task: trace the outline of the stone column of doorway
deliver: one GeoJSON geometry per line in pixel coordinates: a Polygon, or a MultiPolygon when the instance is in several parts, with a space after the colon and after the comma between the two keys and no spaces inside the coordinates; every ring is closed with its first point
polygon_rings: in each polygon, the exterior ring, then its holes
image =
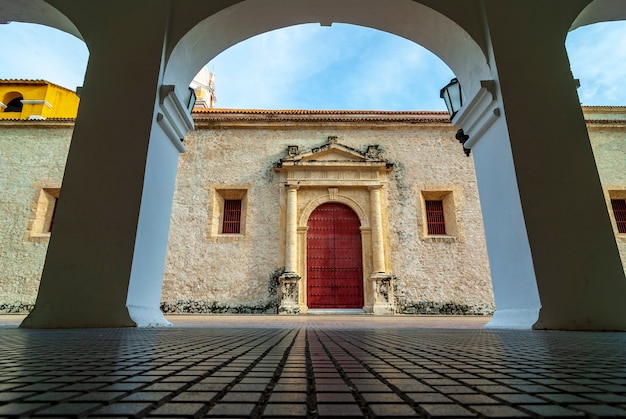
{"type": "Polygon", "coordinates": [[[391,283],[391,276],[386,272],[385,259],[385,252],[383,230],[382,212],[381,193],[382,185],[369,186],[370,196],[371,221],[372,261],[372,275],[369,277],[372,282],[374,293],[374,301],[373,310],[374,314],[394,314],[394,306],[393,287],[391,283]]]}
{"type": "Polygon", "coordinates": [[[298,204],[297,195],[298,185],[285,185],[287,192],[286,224],[285,247],[285,272],[279,279],[279,314],[296,314],[300,312],[299,299],[300,275],[296,273],[297,266],[298,244],[297,220],[298,204]]]}

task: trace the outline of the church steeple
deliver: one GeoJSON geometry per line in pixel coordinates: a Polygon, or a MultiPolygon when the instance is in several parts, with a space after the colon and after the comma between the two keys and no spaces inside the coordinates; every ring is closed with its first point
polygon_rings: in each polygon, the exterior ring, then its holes
{"type": "Polygon", "coordinates": [[[194,89],[196,96],[196,103],[195,108],[207,109],[212,109],[217,101],[215,90],[215,77],[214,73],[209,71],[206,67],[203,67],[194,78],[190,84],[190,86],[194,89]]]}

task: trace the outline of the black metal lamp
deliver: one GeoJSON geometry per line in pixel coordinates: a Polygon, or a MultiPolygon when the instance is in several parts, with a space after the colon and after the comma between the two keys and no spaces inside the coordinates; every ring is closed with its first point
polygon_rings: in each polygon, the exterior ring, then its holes
{"type": "MultiPolygon", "coordinates": [[[[449,83],[440,90],[440,96],[445,102],[450,115],[451,121],[463,105],[462,99],[461,88],[459,81],[454,77],[449,83]]],[[[471,151],[467,148],[464,145],[470,137],[464,133],[463,129],[459,129],[454,137],[463,145],[464,154],[469,157],[471,151]]]]}
{"type": "Polygon", "coordinates": [[[454,77],[449,83],[440,90],[440,97],[444,100],[450,115],[450,119],[453,119],[456,114],[463,105],[462,99],[461,88],[459,81],[454,77]]]}

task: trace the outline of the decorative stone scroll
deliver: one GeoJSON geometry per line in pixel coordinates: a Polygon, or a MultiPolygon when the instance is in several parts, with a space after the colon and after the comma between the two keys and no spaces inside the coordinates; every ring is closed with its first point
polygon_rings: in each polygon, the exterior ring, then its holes
{"type": "Polygon", "coordinates": [[[300,280],[301,278],[297,273],[287,272],[279,277],[278,302],[279,305],[278,310],[278,314],[300,314],[299,296],[300,280]]]}
{"type": "Polygon", "coordinates": [[[390,275],[383,273],[378,273],[371,276],[370,279],[372,283],[374,291],[374,297],[373,314],[380,315],[390,315],[395,314],[392,278],[390,275]]]}

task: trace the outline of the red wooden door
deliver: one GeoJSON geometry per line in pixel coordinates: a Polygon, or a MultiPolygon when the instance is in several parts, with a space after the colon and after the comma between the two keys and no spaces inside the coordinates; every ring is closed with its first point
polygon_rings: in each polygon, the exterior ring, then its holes
{"type": "Polygon", "coordinates": [[[321,205],[313,211],[308,221],[307,244],[307,304],[309,308],[363,308],[363,293],[362,256],[360,225],[358,217],[353,210],[343,204],[333,203],[327,203],[321,205]]]}

